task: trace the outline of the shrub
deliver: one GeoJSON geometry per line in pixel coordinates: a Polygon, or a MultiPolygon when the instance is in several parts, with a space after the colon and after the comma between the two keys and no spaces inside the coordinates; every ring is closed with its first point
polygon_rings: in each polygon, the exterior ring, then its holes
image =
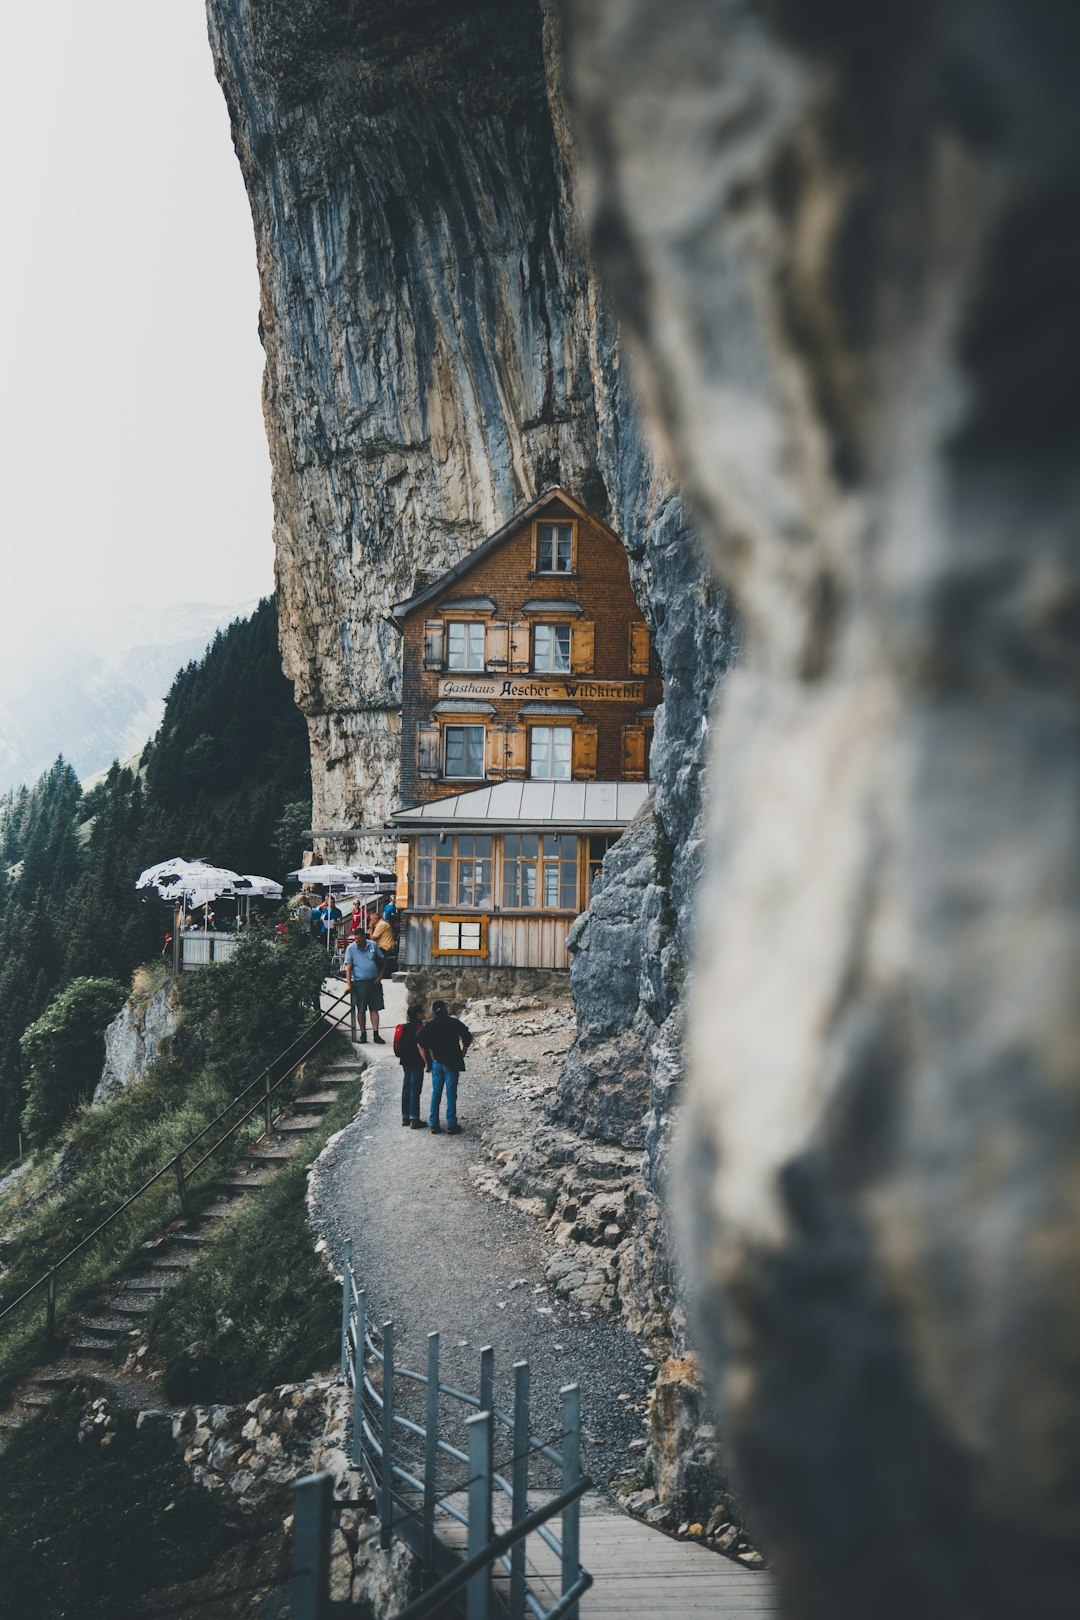
{"type": "Polygon", "coordinates": [[[105,1027],[116,1017],[128,994],[118,980],[106,978],[78,978],[53,1000],[42,1015],[22,1034],[19,1045],[29,1073],[27,1099],[22,1115],[22,1125],[32,1143],[39,1145],[53,1135],[78,1103],[88,1100],[102,1072],[105,1027]]]}

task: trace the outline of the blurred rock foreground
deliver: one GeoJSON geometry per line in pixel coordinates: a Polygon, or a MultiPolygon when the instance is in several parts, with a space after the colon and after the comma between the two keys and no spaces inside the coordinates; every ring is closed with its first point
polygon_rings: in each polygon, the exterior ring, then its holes
{"type": "MultiPolygon", "coordinates": [[[[814,1620],[1074,1615],[1080,1605],[1080,1201],[1078,574],[1080,9],[1052,0],[922,0],[892,13],[846,0],[573,0],[549,4],[208,0],[211,36],[252,203],[261,276],[284,655],[312,733],[317,825],[380,816],[393,796],[397,644],[381,615],[418,569],[444,568],[550,481],[571,486],[623,534],[668,681],[657,732],[655,824],[636,829],[578,943],[579,1032],[555,1109],[561,1125],[642,1153],[653,1200],[638,1273],[678,1353],[686,1348],[680,1281],[667,1258],[667,1187],[678,1180],[696,1327],[748,1499],[792,1615],[814,1620]],[[681,999],[696,917],[682,1172],[671,1178],[667,1143],[681,1084],[681,999]],[[702,888],[702,766],[709,755],[712,837],[702,888]],[[680,491],[691,503],[722,588],[702,566],[680,491]]],[[[653,1444],[662,1472],[685,1407],[653,1444]]]]}

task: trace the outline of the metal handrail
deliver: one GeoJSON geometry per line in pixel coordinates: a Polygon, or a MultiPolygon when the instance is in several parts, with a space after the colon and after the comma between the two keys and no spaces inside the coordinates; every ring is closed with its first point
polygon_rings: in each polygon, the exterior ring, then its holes
{"type": "Polygon", "coordinates": [[[479,1398],[440,1381],[438,1332],[428,1334],[428,1373],[396,1364],[393,1322],[384,1322],[378,1346],[367,1327],[366,1293],[356,1283],[349,1242],[345,1243],[342,1271],[341,1376],[352,1396],[351,1462],[365,1472],[375,1495],[382,1545],[387,1548],[395,1531],[421,1556],[425,1585],[436,1579],[435,1514],[440,1510],[468,1530],[467,1561],[449,1583],[442,1581],[397,1620],[419,1617],[468,1584],[468,1620],[490,1620],[490,1567],[499,1562],[510,1574],[509,1620],[523,1620],[527,1609],[536,1620],[576,1620],[578,1599],[593,1581],[580,1564],[579,1498],[592,1483],[582,1479],[580,1465],[581,1411],[578,1385],[562,1388],[561,1451],[532,1435],[529,1423],[529,1368],[526,1362],[515,1362],[514,1414],[499,1412],[494,1403],[494,1350],[481,1350],[479,1398]],[[534,1532],[554,1554],[561,1566],[561,1597],[550,1609],[532,1589],[526,1566],[525,1539],[534,1532]],[[528,1459],[549,1459],[562,1469],[562,1494],[543,1508],[528,1512],[528,1459]],[[467,1411],[468,1451],[463,1451],[439,1434],[439,1399],[443,1395],[467,1411]],[[426,1388],[426,1420],[422,1423],[396,1410],[395,1387],[401,1380],[426,1388]],[[495,1424],[514,1436],[510,1479],[493,1467],[495,1424]],[[396,1431],[424,1442],[423,1479],[407,1448],[395,1452],[396,1431]],[[495,1490],[510,1503],[511,1528],[496,1533],[492,1514],[495,1490]],[[437,1477],[439,1458],[447,1458],[466,1469],[465,1479],[441,1485],[437,1477]],[[398,1514],[395,1506],[410,1503],[403,1486],[422,1499],[423,1507],[398,1514]],[[380,1388],[376,1388],[367,1372],[367,1357],[381,1366],[380,1388]],[[562,1512],[562,1540],[548,1528],[548,1521],[562,1512]],[[466,1496],[460,1507],[449,1498],[466,1496]]]}
{"type": "MultiPolygon", "coordinates": [[[[137,1189],[36,1280],[0,1311],[0,1323],[34,1293],[47,1285],[49,1292],[46,1331],[49,1342],[54,1336],[57,1273],[171,1170],[177,1177],[183,1214],[188,1212],[187,1178],[195,1174],[255,1112],[267,1107],[267,1131],[271,1129],[268,1100],[325,1039],[345,1022],[349,1014],[342,1013],[332,1020],[327,1012],[320,1012],[319,1017],[295,1038],[279,1057],[287,1054],[306,1036],[330,1019],[330,1025],[272,1085],[266,1087],[255,1104],[185,1173],[182,1164],[183,1156],[226,1116],[255,1086],[266,1080],[272,1071],[273,1063],[267,1066],[225,1106],[218,1116],[200,1131],[137,1189]]],[[[324,991],[336,1008],[350,1001],[346,996],[324,991]]]]}

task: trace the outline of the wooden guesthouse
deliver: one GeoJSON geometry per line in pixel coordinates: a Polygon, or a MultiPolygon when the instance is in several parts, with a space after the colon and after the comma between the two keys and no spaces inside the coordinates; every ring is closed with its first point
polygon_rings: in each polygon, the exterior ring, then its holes
{"type": "Polygon", "coordinates": [[[562,489],[551,489],[453,568],[392,609],[403,640],[401,808],[392,819],[398,835],[399,904],[405,915],[401,961],[414,966],[447,959],[503,967],[566,967],[566,932],[587,901],[605,851],[645,804],[653,717],[663,686],[632,586],[625,549],[611,529],[562,489]]]}

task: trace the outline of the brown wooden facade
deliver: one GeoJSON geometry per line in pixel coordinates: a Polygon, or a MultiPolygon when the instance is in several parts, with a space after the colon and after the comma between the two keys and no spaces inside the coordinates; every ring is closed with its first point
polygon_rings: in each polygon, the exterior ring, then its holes
{"type": "Polygon", "coordinates": [[[610,528],[563,490],[552,490],[441,578],[393,609],[403,640],[400,789],[402,806],[421,804],[492,782],[516,779],[640,781],[647,779],[653,713],[662,696],[662,685],[646,625],[632,590],[625,549],[610,528]]]}

